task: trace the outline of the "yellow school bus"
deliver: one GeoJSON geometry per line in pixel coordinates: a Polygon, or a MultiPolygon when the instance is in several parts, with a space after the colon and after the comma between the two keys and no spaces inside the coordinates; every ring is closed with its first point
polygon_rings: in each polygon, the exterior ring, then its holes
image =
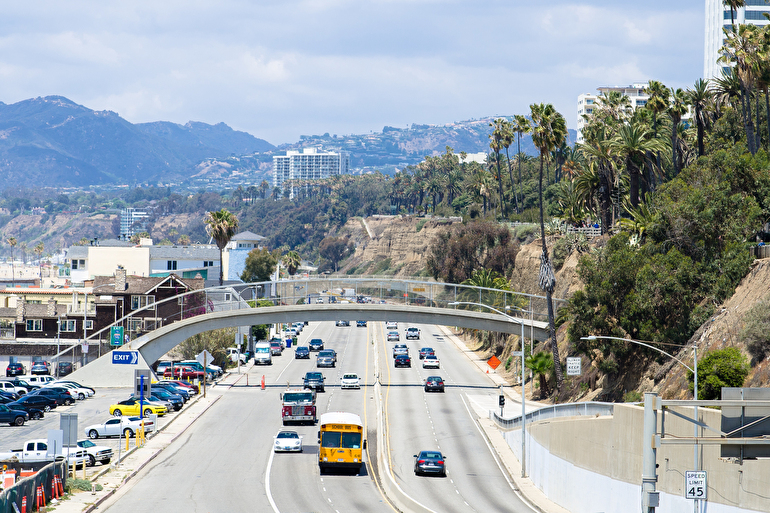
{"type": "Polygon", "coordinates": [[[320,428],[319,433],[319,467],[321,473],[334,468],[360,470],[364,463],[363,458],[363,450],[366,446],[361,419],[357,414],[342,412],[329,412],[321,415],[319,421],[320,428]]]}

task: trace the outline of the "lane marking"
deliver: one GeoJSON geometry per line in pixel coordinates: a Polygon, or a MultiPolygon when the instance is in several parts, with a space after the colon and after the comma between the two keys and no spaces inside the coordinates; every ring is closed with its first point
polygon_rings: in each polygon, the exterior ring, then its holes
{"type": "Polygon", "coordinates": [[[265,489],[267,497],[272,508],[275,513],[280,513],[280,512],[271,494],[270,483],[270,477],[271,469],[275,452],[271,449],[268,463],[266,471],[265,484],[265,489]]]}

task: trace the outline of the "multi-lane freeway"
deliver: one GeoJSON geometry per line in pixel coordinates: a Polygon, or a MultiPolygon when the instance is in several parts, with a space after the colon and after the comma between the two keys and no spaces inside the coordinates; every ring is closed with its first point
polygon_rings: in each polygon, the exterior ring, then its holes
{"type": "Polygon", "coordinates": [[[294,360],[292,348],[273,360],[273,366],[251,368],[248,387],[243,379],[233,388],[216,387],[210,391],[224,396],[167,449],[99,509],[113,512],[154,510],[167,512],[250,511],[303,512],[390,512],[395,510],[382,490],[384,480],[390,490],[398,490],[400,508],[440,512],[532,511],[517,495],[475,421],[476,416],[470,404],[472,398],[497,395],[497,388],[434,326],[421,326],[421,340],[404,341],[405,324],[399,322],[400,342],[408,345],[412,359],[412,368],[393,368],[392,342],[387,342],[384,323],[370,321],[366,327],[335,327],[333,322],[309,324],[298,338],[302,346],[311,338],[323,338],[327,347],[338,351],[337,367],[322,370],[326,378],[326,391],[318,395],[318,412],[347,411],[359,414],[366,425],[369,463],[359,475],[318,473],[318,426],[303,425],[294,427],[304,438],[303,453],[272,453],[272,438],[281,427],[279,394],[288,384],[300,384],[305,371],[316,370],[314,352],[309,360],[294,360]],[[446,454],[447,478],[415,476],[413,455],[424,449],[438,449],[446,454]],[[422,346],[433,346],[442,364],[439,370],[423,369],[417,354],[422,346]],[[436,373],[446,380],[446,393],[424,393],[422,379],[436,373]],[[339,380],[343,372],[357,372],[361,378],[361,390],[340,389],[339,380]],[[377,466],[377,440],[384,440],[382,464],[377,466]],[[263,374],[267,385],[265,391],[258,385],[263,374]]]}

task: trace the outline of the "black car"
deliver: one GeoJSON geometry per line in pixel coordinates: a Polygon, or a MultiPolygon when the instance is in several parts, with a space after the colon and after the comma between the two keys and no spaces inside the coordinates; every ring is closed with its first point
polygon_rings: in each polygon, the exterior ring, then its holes
{"type": "Polygon", "coordinates": [[[6,404],[7,407],[13,410],[19,410],[24,411],[28,413],[30,419],[35,420],[39,420],[43,419],[44,415],[44,410],[40,408],[27,404],[23,403],[19,401],[7,403],[6,404]]]}
{"type": "Polygon", "coordinates": [[[13,401],[18,400],[21,396],[21,395],[15,392],[8,390],[0,390],[0,397],[13,401]]]}
{"type": "Polygon", "coordinates": [[[16,409],[12,409],[5,405],[0,405],[0,423],[7,423],[11,425],[22,426],[29,418],[29,414],[25,411],[16,409]]]}
{"type": "Polygon", "coordinates": [[[72,405],[76,400],[69,394],[65,388],[61,387],[45,387],[34,391],[27,395],[41,395],[55,399],[58,405],[72,405]]]}
{"type": "Polygon", "coordinates": [[[58,365],[58,371],[57,376],[62,377],[68,375],[73,372],[73,364],[70,362],[59,362],[58,365]]]}
{"type": "Polygon", "coordinates": [[[28,394],[16,401],[18,403],[40,409],[47,413],[58,406],[57,401],[53,398],[43,395],[39,395],[32,393],[34,394],[28,394]]]}
{"type": "Polygon", "coordinates": [[[41,388],[40,386],[31,384],[25,380],[15,377],[14,378],[6,381],[12,382],[14,386],[19,387],[25,388],[29,392],[41,388]]]}
{"type": "Polygon", "coordinates": [[[153,386],[151,393],[151,398],[170,402],[173,406],[175,411],[181,410],[184,404],[182,397],[176,394],[171,393],[158,387],[153,386]]]}
{"type": "Polygon", "coordinates": [[[295,359],[309,359],[310,357],[310,352],[308,347],[304,346],[299,346],[295,348],[295,359]]]}
{"type": "Polygon", "coordinates": [[[324,382],[325,378],[321,372],[307,372],[304,377],[303,382],[303,387],[307,389],[311,389],[317,392],[324,392],[325,388],[324,382]]]}
{"type": "Polygon", "coordinates": [[[308,345],[309,349],[309,351],[319,351],[324,349],[324,344],[322,339],[321,339],[315,338],[317,339],[311,339],[308,345]]]}
{"type": "Polygon", "coordinates": [[[440,451],[421,451],[420,453],[414,456],[415,460],[414,471],[416,475],[427,474],[436,474],[446,478],[445,456],[440,451]]]}
{"type": "Polygon", "coordinates": [[[425,392],[433,391],[444,392],[444,383],[443,379],[439,376],[430,376],[425,380],[425,384],[424,388],[425,392]]]}
{"type": "Polygon", "coordinates": [[[8,377],[12,376],[25,375],[25,370],[24,366],[20,363],[9,363],[6,369],[6,376],[8,377]]]}
{"type": "Polygon", "coordinates": [[[411,367],[411,360],[409,356],[408,355],[400,354],[402,355],[397,355],[394,360],[394,366],[397,367],[411,367]]]}
{"type": "Polygon", "coordinates": [[[152,386],[153,393],[156,389],[160,389],[169,393],[169,394],[176,395],[182,398],[183,402],[187,402],[193,393],[189,392],[182,387],[171,383],[153,383],[152,386]]]}

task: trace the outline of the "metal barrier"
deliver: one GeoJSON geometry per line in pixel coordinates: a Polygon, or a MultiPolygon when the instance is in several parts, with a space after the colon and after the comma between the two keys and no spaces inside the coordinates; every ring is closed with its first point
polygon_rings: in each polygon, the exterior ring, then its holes
{"type": "Polygon", "coordinates": [[[21,479],[14,485],[0,493],[0,513],[14,513],[17,511],[22,511],[22,503],[26,497],[26,511],[30,512],[35,510],[37,488],[41,487],[45,496],[45,503],[47,504],[53,496],[53,492],[54,476],[58,476],[64,486],[66,483],[68,472],[67,460],[62,458],[60,461],[50,463],[42,468],[35,474],[29,477],[21,479]]]}
{"type": "MultiPolygon", "coordinates": [[[[592,402],[582,402],[578,403],[571,403],[549,406],[530,412],[526,414],[526,423],[535,422],[560,417],[589,416],[609,416],[613,415],[614,409],[614,403],[592,402]]],[[[496,411],[492,410],[489,417],[499,428],[507,430],[517,429],[521,427],[521,415],[511,418],[503,418],[498,415],[496,411]]]]}

